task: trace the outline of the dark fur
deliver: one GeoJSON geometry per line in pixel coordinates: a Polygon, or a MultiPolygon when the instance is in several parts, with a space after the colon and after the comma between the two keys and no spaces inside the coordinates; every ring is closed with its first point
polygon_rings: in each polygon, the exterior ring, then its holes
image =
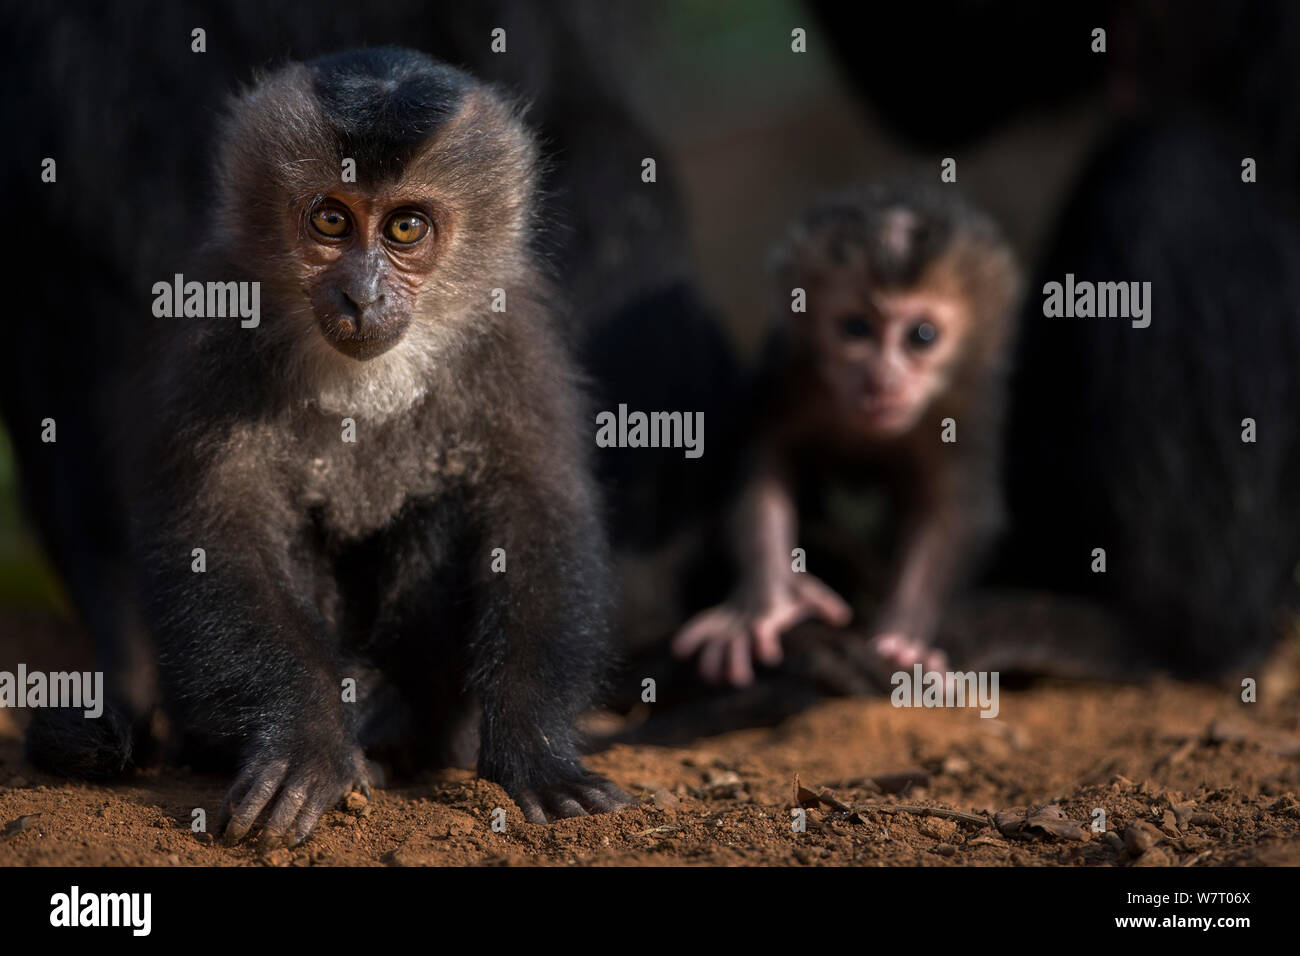
{"type": "Polygon", "coordinates": [[[1257,665],[1279,635],[1279,609],[1300,602],[1294,570],[1300,563],[1300,435],[1296,370],[1300,362],[1300,232],[1269,182],[1241,183],[1239,150],[1202,122],[1145,122],[1126,125],[1094,156],[1063,212],[1059,229],[1026,304],[1010,431],[1009,492],[1013,526],[997,581],[1071,592],[1110,610],[1127,630],[1119,648],[1094,638],[1082,643],[1040,628],[1036,635],[1105,674],[1161,669],[1196,678],[1234,677],[1257,665]],[[1123,319],[1048,319],[1042,315],[1042,284],[1062,280],[1068,271],[1081,280],[1143,280],[1152,282],[1151,326],[1135,330],[1123,319]],[[1091,573],[1090,551],[1099,546],[1107,549],[1108,573],[1091,573]],[[1241,442],[1243,417],[1257,421],[1257,443],[1241,442]]]}
{"type": "MultiPolygon", "coordinates": [[[[193,0],[148,0],[128,7],[12,5],[0,43],[10,74],[0,106],[11,147],[0,153],[11,216],[58,243],[21,243],[10,250],[12,312],[41,319],[10,324],[0,356],[0,411],[12,442],[28,514],[94,643],[96,657],[118,708],[137,724],[136,747],[147,742],[152,655],[133,600],[125,523],[127,489],[117,482],[119,390],[135,391],[129,372],[158,349],[158,328],[149,319],[151,283],[188,268],[186,256],[211,218],[212,160],[222,102],[253,68],[289,57],[304,62],[364,42],[415,45],[529,98],[529,117],[546,154],[541,242],[572,307],[563,332],[579,352],[602,409],[627,400],[634,408],[703,409],[709,423],[710,453],[700,461],[638,449],[603,449],[596,460],[612,536],[621,548],[649,546],[696,522],[712,502],[700,502],[701,471],[724,461],[722,407],[735,393],[734,367],[723,337],[692,282],[681,197],[668,156],[627,104],[617,79],[636,24],[654,15],[572,2],[539,5],[523,0],[452,5],[409,0],[362,4],[317,0],[309,4],[230,0],[218,6],[193,0]],[[646,156],[660,157],[653,203],[639,177],[623,174],[646,156]],[[36,173],[43,156],[58,158],[58,185],[40,183],[36,173]],[[511,37],[510,55],[495,54],[485,38],[499,25],[511,37]],[[196,24],[208,29],[208,52],[191,53],[187,37],[196,24]],[[58,420],[58,444],[40,442],[40,421],[47,415],[58,420]],[[76,304],[93,303],[94,322],[76,304]]],[[[57,770],[65,751],[57,747],[43,765],[57,770]]]]}
{"type": "Polygon", "coordinates": [[[285,761],[284,792],[305,788],[310,808],[367,779],[356,747],[390,747],[423,764],[462,750],[457,733],[481,714],[479,770],[518,798],[532,819],[610,807],[613,788],[584,770],[578,758],[572,719],[595,695],[605,653],[606,557],[591,480],[576,378],[553,321],[553,296],[533,251],[535,149],[514,108],[464,74],[408,51],[382,49],[291,65],[265,78],[234,105],[223,136],[217,233],[202,261],[210,276],[262,282],[261,326],[245,330],[233,319],[160,319],[151,382],[130,419],[147,431],[126,474],[148,622],[157,646],[164,701],[191,754],[238,762],[243,772],[229,799],[238,820],[244,790],[269,784],[285,761]],[[346,359],[319,343],[293,276],[293,241],[305,224],[293,209],[333,189],[350,148],[386,143],[370,167],[358,157],[360,189],[412,175],[438,198],[442,248],[410,331],[391,351],[367,363],[346,359]],[[368,375],[380,399],[344,389],[328,403],[320,391],[368,375]],[[507,289],[508,312],[490,312],[490,289],[507,289]],[[341,680],[357,679],[359,703],[341,703],[341,680]],[[357,444],[341,442],[342,417],[356,419],[357,444]],[[506,549],[507,573],[491,573],[491,550],[506,549]],[[192,572],[190,553],[205,548],[207,573],[192,572]],[[400,359],[401,373],[385,373],[382,363],[400,359]]]}

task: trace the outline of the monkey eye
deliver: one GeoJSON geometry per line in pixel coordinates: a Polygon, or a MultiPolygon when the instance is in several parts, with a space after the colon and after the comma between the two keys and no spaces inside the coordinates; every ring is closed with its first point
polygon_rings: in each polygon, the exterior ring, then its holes
{"type": "Polygon", "coordinates": [[[840,332],[843,337],[851,339],[863,339],[871,337],[873,330],[871,323],[862,315],[853,315],[840,320],[839,325],[840,332]]]}
{"type": "Polygon", "coordinates": [[[333,206],[322,206],[312,212],[310,218],[311,224],[315,230],[326,237],[339,238],[348,234],[351,229],[351,222],[347,214],[342,210],[333,206]]]}
{"type": "Polygon", "coordinates": [[[398,214],[389,219],[384,228],[385,235],[392,240],[401,244],[412,244],[423,238],[429,230],[429,223],[422,217],[414,213],[407,212],[398,214]]]}
{"type": "Polygon", "coordinates": [[[938,331],[930,322],[921,322],[912,328],[908,336],[909,343],[916,348],[927,348],[935,343],[938,336],[938,331]]]}

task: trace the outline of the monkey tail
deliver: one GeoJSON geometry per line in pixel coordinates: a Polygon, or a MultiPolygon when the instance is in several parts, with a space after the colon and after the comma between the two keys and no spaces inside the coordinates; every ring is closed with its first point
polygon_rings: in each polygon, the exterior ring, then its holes
{"type": "Polygon", "coordinates": [[[105,703],[103,713],[96,719],[87,718],[80,708],[51,708],[34,710],[24,738],[24,750],[27,761],[40,770],[56,775],[91,780],[104,780],[122,776],[134,766],[136,753],[136,726],[125,709],[110,702],[105,703]]]}
{"type": "Polygon", "coordinates": [[[1101,603],[1045,592],[1015,591],[988,591],[968,599],[953,609],[938,643],[962,669],[999,671],[1033,677],[1112,682],[1140,681],[1170,672],[1166,662],[1138,635],[1130,622],[1101,603]]]}

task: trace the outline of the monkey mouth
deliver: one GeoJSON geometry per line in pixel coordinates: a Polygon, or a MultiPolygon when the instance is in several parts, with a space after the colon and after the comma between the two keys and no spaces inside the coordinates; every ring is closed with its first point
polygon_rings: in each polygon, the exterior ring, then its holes
{"type": "Polygon", "coordinates": [[[356,319],[344,316],[329,316],[318,319],[323,338],[336,350],[352,359],[364,361],[378,357],[388,351],[400,341],[406,329],[407,322],[358,323],[356,319]]]}
{"type": "Polygon", "coordinates": [[[894,395],[882,395],[877,393],[867,392],[862,395],[859,402],[860,411],[871,414],[890,414],[906,410],[911,404],[905,397],[894,395]]]}
{"type": "Polygon", "coordinates": [[[858,405],[858,415],[863,424],[873,431],[895,431],[906,427],[912,420],[913,403],[903,396],[881,395],[877,393],[865,393],[860,398],[858,405]]]}

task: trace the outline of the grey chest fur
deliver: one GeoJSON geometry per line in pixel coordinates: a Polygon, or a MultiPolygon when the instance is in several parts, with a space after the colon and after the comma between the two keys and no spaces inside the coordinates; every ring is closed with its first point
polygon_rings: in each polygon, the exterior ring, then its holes
{"type": "Polygon", "coordinates": [[[359,421],[350,437],[341,425],[330,439],[315,430],[310,439],[296,443],[293,452],[284,462],[295,508],[321,513],[329,530],[344,538],[359,538],[386,525],[410,501],[437,499],[475,481],[483,466],[483,449],[477,444],[409,422],[398,425],[371,426],[359,421]]]}

